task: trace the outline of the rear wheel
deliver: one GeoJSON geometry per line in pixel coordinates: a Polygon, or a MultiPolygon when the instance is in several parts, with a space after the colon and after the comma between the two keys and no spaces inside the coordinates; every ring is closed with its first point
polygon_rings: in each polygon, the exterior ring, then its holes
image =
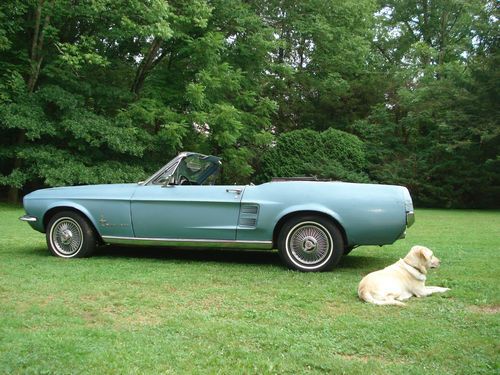
{"type": "Polygon", "coordinates": [[[46,230],[46,238],[48,247],[53,255],[65,258],[74,258],[91,256],[97,247],[97,237],[93,229],[86,219],[82,215],[72,211],[62,211],[53,215],[48,224],[46,230]]]}
{"type": "Polygon", "coordinates": [[[323,271],[332,269],[339,261],[343,253],[344,246],[341,232],[331,221],[319,216],[307,215],[292,218],[283,225],[278,238],[278,247],[280,256],[283,261],[289,268],[306,272],[323,271]]]}
{"type": "Polygon", "coordinates": [[[354,246],[348,246],[350,247],[346,247],[344,250],[344,251],[343,255],[346,256],[354,249],[354,246]]]}

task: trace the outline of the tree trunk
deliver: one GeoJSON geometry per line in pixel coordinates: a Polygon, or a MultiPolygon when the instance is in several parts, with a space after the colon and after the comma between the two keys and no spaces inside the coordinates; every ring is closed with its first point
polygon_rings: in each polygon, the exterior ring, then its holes
{"type": "MultiPolygon", "coordinates": [[[[26,80],[28,93],[30,95],[33,93],[37,83],[43,59],[42,52],[44,40],[44,33],[50,22],[50,14],[46,14],[42,28],[41,26],[41,15],[45,0],[39,0],[35,12],[35,20],[33,36],[30,52],[30,73],[26,80]]],[[[8,202],[15,203],[19,202],[19,188],[11,186],[8,191],[7,198],[8,202]]],[[[16,145],[21,147],[26,141],[26,136],[23,129],[19,129],[17,134],[16,145]]],[[[16,155],[13,160],[12,172],[22,167],[22,160],[16,155]]]]}
{"type": "Polygon", "coordinates": [[[8,193],[7,196],[7,202],[12,203],[18,203],[19,199],[19,189],[18,189],[14,187],[9,187],[8,193]]]}
{"type": "MultiPolygon", "coordinates": [[[[7,197],[7,201],[10,203],[17,203],[19,200],[19,195],[20,191],[17,187],[11,186],[10,186],[8,190],[7,197]]],[[[20,146],[24,144],[26,139],[24,131],[20,131],[16,140],[16,145],[20,146]]],[[[22,164],[22,160],[20,158],[16,157],[15,157],[13,162],[13,166],[12,171],[14,171],[17,169],[21,168],[22,164]]]]}
{"type": "Polygon", "coordinates": [[[441,17],[440,28],[440,39],[439,46],[438,65],[442,65],[444,62],[447,45],[447,33],[448,17],[448,13],[447,11],[443,11],[443,13],[441,17]]]}
{"type": "MultiPolygon", "coordinates": [[[[428,0],[423,0],[423,23],[421,26],[421,31],[423,40],[427,45],[428,47],[432,47],[432,40],[430,30],[430,24],[429,5],[428,0]]],[[[431,61],[430,56],[424,55],[422,62],[424,68],[430,65],[431,61]]]]}
{"type": "Polygon", "coordinates": [[[144,58],[139,65],[133,83],[131,87],[131,91],[137,95],[139,94],[144,84],[145,79],[152,69],[155,66],[159,63],[164,56],[164,53],[157,55],[163,41],[159,38],[155,38],[152,43],[147,53],[144,58]]]}
{"type": "Polygon", "coordinates": [[[45,16],[43,27],[40,29],[41,12],[45,0],[40,0],[38,4],[37,9],[35,13],[35,27],[31,50],[31,54],[30,59],[31,70],[30,75],[28,81],[28,90],[29,94],[33,93],[35,87],[38,80],[39,75],[43,59],[42,52],[44,41],[44,37],[45,31],[50,22],[50,13],[45,16]]]}

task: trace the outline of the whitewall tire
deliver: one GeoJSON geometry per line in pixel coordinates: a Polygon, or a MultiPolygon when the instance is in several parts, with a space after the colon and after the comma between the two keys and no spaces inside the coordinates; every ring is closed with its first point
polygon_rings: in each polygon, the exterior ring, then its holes
{"type": "Polygon", "coordinates": [[[50,220],[46,229],[46,238],[48,247],[53,255],[64,258],[77,258],[90,256],[95,250],[97,246],[97,237],[91,225],[83,215],[73,211],[62,211],[55,214],[50,220]]]}
{"type": "Polygon", "coordinates": [[[280,256],[283,261],[289,268],[306,272],[316,272],[330,270],[338,263],[343,254],[344,247],[342,234],[333,222],[322,216],[305,215],[293,217],[285,223],[281,229],[278,239],[278,247],[280,256]]]}

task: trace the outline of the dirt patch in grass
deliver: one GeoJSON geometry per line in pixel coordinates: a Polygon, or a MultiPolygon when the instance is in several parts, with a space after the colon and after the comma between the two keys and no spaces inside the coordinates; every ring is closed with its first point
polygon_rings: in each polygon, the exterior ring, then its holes
{"type": "Polygon", "coordinates": [[[485,305],[483,306],[473,306],[469,307],[469,310],[473,312],[487,314],[498,314],[500,311],[500,305],[485,305]]]}
{"type": "Polygon", "coordinates": [[[39,305],[42,307],[44,307],[48,305],[54,301],[55,299],[55,297],[51,295],[46,297],[41,301],[40,300],[39,305]]]}
{"type": "Polygon", "coordinates": [[[79,296],[80,305],[72,305],[75,314],[80,316],[84,321],[86,326],[98,327],[109,326],[119,329],[132,326],[141,326],[156,325],[162,321],[158,316],[160,311],[154,306],[138,305],[137,300],[148,300],[132,293],[130,296],[123,296],[118,293],[111,291],[105,291],[92,294],[87,294],[79,296]]]}
{"type": "Polygon", "coordinates": [[[153,310],[146,310],[142,311],[136,311],[131,314],[119,316],[118,318],[114,320],[115,325],[122,327],[139,326],[154,326],[158,325],[162,322],[162,318],[159,315],[159,311],[153,310]]]}
{"type": "Polygon", "coordinates": [[[152,326],[160,324],[162,320],[159,315],[158,311],[154,309],[148,309],[132,310],[115,306],[108,306],[98,309],[92,309],[82,312],[80,315],[85,322],[87,326],[101,327],[110,325],[116,328],[121,328],[135,326],[152,326]]]}
{"type": "Polygon", "coordinates": [[[364,363],[368,363],[368,362],[371,358],[367,356],[363,356],[347,355],[340,355],[340,354],[336,356],[339,357],[343,359],[343,360],[352,361],[359,361],[364,363]]]}
{"type": "Polygon", "coordinates": [[[333,302],[326,302],[323,306],[322,311],[326,313],[329,316],[336,316],[348,313],[350,311],[349,309],[349,305],[341,303],[333,302]]]}
{"type": "Polygon", "coordinates": [[[371,361],[380,363],[385,364],[402,364],[406,363],[405,361],[401,360],[390,360],[384,357],[378,356],[357,355],[341,354],[336,354],[336,356],[344,360],[349,361],[356,361],[364,363],[367,363],[371,361]]]}
{"type": "Polygon", "coordinates": [[[207,310],[218,310],[222,309],[225,305],[225,299],[220,296],[216,295],[212,295],[204,298],[198,301],[194,301],[194,302],[190,304],[194,307],[198,307],[198,308],[206,311],[207,310]]]}

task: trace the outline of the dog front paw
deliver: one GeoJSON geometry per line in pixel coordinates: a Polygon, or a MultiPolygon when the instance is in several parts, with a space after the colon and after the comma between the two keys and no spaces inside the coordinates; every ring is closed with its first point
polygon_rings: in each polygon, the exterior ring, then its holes
{"type": "Polygon", "coordinates": [[[434,293],[438,292],[436,293],[443,293],[452,289],[444,287],[430,287],[432,288],[432,292],[434,293]]]}

